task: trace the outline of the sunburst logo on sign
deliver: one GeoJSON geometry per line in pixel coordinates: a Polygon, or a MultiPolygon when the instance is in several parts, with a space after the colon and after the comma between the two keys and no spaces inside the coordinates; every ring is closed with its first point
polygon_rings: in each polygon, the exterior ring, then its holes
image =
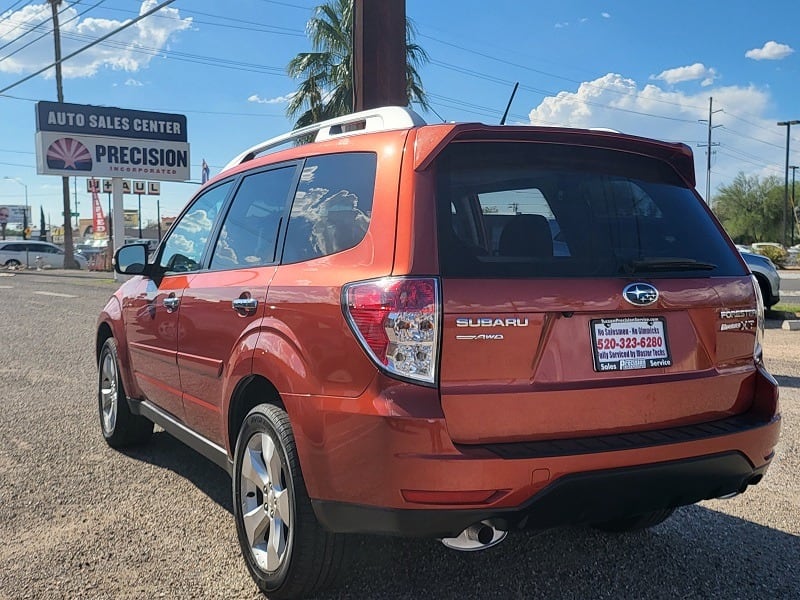
{"type": "Polygon", "coordinates": [[[49,145],[47,152],[47,164],[49,168],[61,170],[91,171],[92,167],[92,158],[88,149],[79,141],[72,138],[60,138],[49,145]]]}

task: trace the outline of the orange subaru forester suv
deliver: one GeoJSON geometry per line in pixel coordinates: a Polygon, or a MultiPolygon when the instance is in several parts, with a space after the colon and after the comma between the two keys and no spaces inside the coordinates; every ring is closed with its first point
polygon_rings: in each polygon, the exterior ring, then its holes
{"type": "Polygon", "coordinates": [[[773,456],[780,425],[777,385],[762,363],[763,310],[759,290],[740,255],[696,192],[692,153],[687,146],[605,131],[463,123],[428,125],[406,108],[389,107],[338,118],[264,142],[244,152],[194,195],[148,263],[146,246],[126,245],[115,256],[117,272],[133,276],[111,298],[98,320],[99,412],[103,435],[113,448],[146,441],[157,424],[231,473],[235,522],[246,565],[259,587],[272,598],[301,597],[329,584],[340,572],[349,532],[437,537],[454,550],[479,550],[500,543],[509,531],[586,522],[613,531],[656,526],[680,506],[742,492],[762,478],[773,456]]]}

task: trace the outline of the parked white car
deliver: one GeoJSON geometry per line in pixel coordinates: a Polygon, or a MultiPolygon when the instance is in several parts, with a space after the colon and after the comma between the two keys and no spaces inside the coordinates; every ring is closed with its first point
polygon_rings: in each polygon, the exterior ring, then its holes
{"type": "Polygon", "coordinates": [[[760,286],[765,307],[769,309],[780,301],[780,278],[776,267],[770,259],[757,253],[740,251],[740,252],[748,267],[755,276],[760,286]]]}
{"type": "MultiPolygon", "coordinates": [[[[0,241],[0,265],[11,267],[26,265],[31,268],[41,267],[58,268],[64,268],[64,250],[58,246],[48,242],[28,240],[0,241]]],[[[80,269],[87,269],[87,259],[76,252],[75,258],[80,269]]]]}

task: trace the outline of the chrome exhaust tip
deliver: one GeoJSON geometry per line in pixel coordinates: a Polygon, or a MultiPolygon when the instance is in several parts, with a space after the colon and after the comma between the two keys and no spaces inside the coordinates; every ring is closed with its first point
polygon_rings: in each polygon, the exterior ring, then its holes
{"type": "Polygon", "coordinates": [[[497,529],[487,521],[482,521],[468,527],[456,537],[450,538],[443,538],[440,540],[444,546],[454,550],[471,552],[488,549],[502,542],[507,537],[507,532],[497,529]]]}

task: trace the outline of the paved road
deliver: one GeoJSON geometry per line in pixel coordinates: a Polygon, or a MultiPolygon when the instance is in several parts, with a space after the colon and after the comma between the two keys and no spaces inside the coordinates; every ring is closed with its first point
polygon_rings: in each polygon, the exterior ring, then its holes
{"type": "Polygon", "coordinates": [[[781,281],[781,295],[782,301],[796,304],[800,303],[800,269],[792,269],[790,270],[780,270],[779,273],[781,281]]]}
{"type": "MultiPolygon", "coordinates": [[[[243,566],[235,536],[227,474],[161,432],[142,450],[120,453],[107,448],[100,435],[96,412],[94,359],[92,349],[95,317],[115,285],[101,277],[28,274],[0,278],[0,472],[0,599],[35,598],[126,599],[175,598],[260,599],[243,566]]],[[[765,481],[747,494],[729,501],[712,501],[679,510],[672,519],[648,532],[616,537],[584,528],[559,529],[539,534],[516,534],[491,551],[468,555],[449,551],[435,541],[354,537],[357,550],[347,583],[322,598],[709,598],[800,599],[800,383],[800,333],[769,329],[766,342],[768,362],[782,384],[784,427],[778,455],[765,481]]]]}

